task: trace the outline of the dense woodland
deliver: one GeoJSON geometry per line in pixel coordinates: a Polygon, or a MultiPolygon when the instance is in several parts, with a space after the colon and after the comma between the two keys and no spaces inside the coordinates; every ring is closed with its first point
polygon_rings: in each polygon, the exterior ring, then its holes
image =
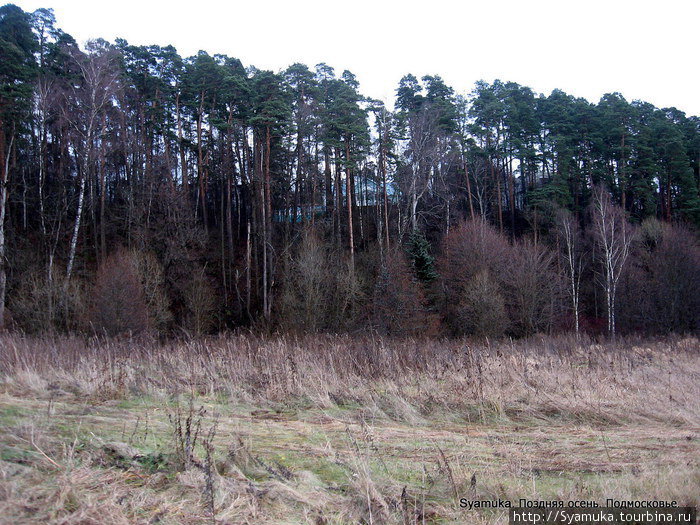
{"type": "Polygon", "coordinates": [[[26,13],[12,4],[0,7],[0,325],[29,332],[200,334],[244,327],[260,330],[351,332],[371,330],[397,336],[517,336],[556,331],[668,333],[700,329],[700,119],[673,108],[660,108],[612,92],[595,104],[557,90],[546,96],[513,82],[478,82],[468,96],[460,96],[438,76],[405,76],[397,86],[394,109],[362,95],[356,77],[347,70],[338,75],[331,66],[295,64],[277,73],[244,66],[239,59],[203,52],[183,59],[172,46],[134,46],[125,41],[92,41],[83,49],[57,26],[51,9],[26,13]]]}

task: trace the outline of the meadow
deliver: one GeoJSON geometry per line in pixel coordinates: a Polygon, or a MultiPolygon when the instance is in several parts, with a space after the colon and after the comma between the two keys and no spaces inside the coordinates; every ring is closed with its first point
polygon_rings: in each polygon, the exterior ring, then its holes
{"type": "Polygon", "coordinates": [[[28,337],[8,334],[0,336],[0,522],[10,524],[286,523],[341,524],[508,523],[503,509],[461,509],[459,500],[607,500],[675,500],[681,505],[700,506],[700,342],[694,338],[592,340],[570,336],[534,337],[517,341],[386,339],[368,336],[277,336],[231,335],[172,342],[64,337],[28,337]]]}

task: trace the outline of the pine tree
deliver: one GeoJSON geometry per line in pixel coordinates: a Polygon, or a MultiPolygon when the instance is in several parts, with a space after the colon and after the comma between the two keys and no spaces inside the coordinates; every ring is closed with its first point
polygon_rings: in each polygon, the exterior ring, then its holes
{"type": "Polygon", "coordinates": [[[38,43],[32,30],[30,16],[15,5],[8,4],[0,7],[0,329],[4,327],[4,316],[6,285],[5,221],[7,213],[8,196],[12,158],[28,116],[32,93],[32,80],[36,72],[34,54],[38,49],[38,43]]]}

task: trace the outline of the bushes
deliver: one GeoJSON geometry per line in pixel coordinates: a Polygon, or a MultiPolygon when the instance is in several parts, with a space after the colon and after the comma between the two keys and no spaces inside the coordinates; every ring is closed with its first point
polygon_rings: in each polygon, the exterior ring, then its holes
{"type": "MultiPolygon", "coordinates": [[[[262,327],[297,332],[343,332],[372,329],[386,335],[414,337],[439,335],[488,337],[511,336],[518,337],[561,329],[571,308],[564,276],[567,262],[560,236],[541,234],[539,244],[524,239],[513,243],[485,221],[478,220],[456,225],[442,242],[435,267],[431,259],[433,250],[419,235],[407,240],[406,245],[383,251],[383,262],[376,247],[357,251],[354,269],[349,266],[346,254],[322,237],[319,227],[304,230],[290,251],[279,256],[273,287],[273,325],[262,327]],[[421,275],[416,253],[430,272],[421,275]]],[[[58,265],[50,281],[45,270],[30,268],[16,274],[8,307],[15,326],[27,332],[94,332],[111,335],[127,333],[176,333],[179,327],[192,336],[216,331],[221,295],[215,271],[207,272],[202,260],[180,261],[165,278],[163,268],[154,253],[122,249],[106,258],[91,277],[78,274],[67,284],[58,265]]],[[[685,333],[700,330],[700,246],[695,233],[683,227],[649,220],[638,229],[640,233],[631,245],[632,253],[622,270],[617,301],[620,332],[685,333]]],[[[587,242],[583,235],[573,257],[582,278],[580,292],[581,325],[584,331],[604,331],[597,324],[605,311],[599,248],[590,229],[587,242]]],[[[246,298],[238,292],[228,305],[237,300],[242,312],[246,298]]]]}
{"type": "Polygon", "coordinates": [[[188,279],[184,283],[182,293],[185,309],[181,322],[183,328],[195,335],[202,335],[211,331],[215,322],[215,312],[218,301],[216,295],[216,291],[209,281],[203,268],[201,269],[196,269],[188,279]]]}
{"type": "MultiPolygon", "coordinates": [[[[350,268],[344,253],[333,248],[318,227],[305,229],[276,274],[274,310],[275,326],[288,332],[340,332],[371,328],[383,334],[399,336],[469,335],[494,338],[507,335],[517,337],[560,329],[571,307],[567,298],[567,283],[564,277],[566,260],[556,259],[561,254],[560,237],[543,235],[539,244],[526,239],[512,242],[484,220],[475,220],[455,226],[443,242],[434,268],[430,248],[420,235],[412,236],[404,247],[387,250],[381,264],[372,249],[357,253],[355,269],[350,268]],[[418,268],[416,258],[426,263],[418,268]]],[[[649,221],[641,227],[641,240],[632,244],[634,252],[622,271],[618,301],[620,331],[642,330],[651,333],[686,332],[700,330],[700,248],[695,234],[681,227],[649,221]]],[[[162,292],[164,280],[157,260],[153,256],[128,251],[114,256],[98,273],[94,295],[108,298],[108,308],[91,320],[94,328],[107,332],[162,330],[172,325],[169,303],[162,292]],[[125,289],[124,298],[112,290],[120,287],[125,289]],[[128,310],[128,317],[118,313],[128,310]]],[[[213,330],[217,304],[216,285],[203,271],[191,270],[170,286],[180,287],[178,324],[194,335],[213,330]]],[[[600,318],[604,288],[591,272],[601,273],[593,231],[589,231],[588,251],[582,237],[578,255],[582,268],[587,258],[590,271],[581,289],[581,313],[583,321],[600,318]]],[[[591,329],[591,322],[583,322],[584,329],[591,329]]]]}
{"type": "Polygon", "coordinates": [[[142,285],[144,297],[148,313],[150,325],[157,330],[161,332],[168,329],[173,319],[170,309],[170,302],[165,292],[165,281],[163,269],[160,263],[154,254],[150,252],[133,251],[130,255],[142,285]]]}
{"type": "Polygon", "coordinates": [[[172,319],[169,302],[163,290],[164,282],[161,266],[153,254],[135,251],[119,250],[110,256],[99,266],[91,283],[86,279],[74,277],[68,282],[61,278],[63,273],[59,267],[53,268],[51,279],[45,272],[34,269],[27,271],[21,276],[10,307],[18,327],[29,333],[52,332],[95,332],[114,336],[125,332],[166,331],[172,319]]]}
{"type": "Polygon", "coordinates": [[[312,332],[323,328],[328,322],[332,291],[330,280],[329,254],[327,249],[319,239],[314,231],[306,231],[294,255],[288,263],[282,292],[280,314],[282,321],[287,327],[299,330],[312,332]]]}
{"type": "Polygon", "coordinates": [[[171,318],[167,299],[163,291],[162,271],[154,256],[134,251],[119,250],[107,258],[98,269],[90,296],[88,312],[88,322],[91,328],[97,332],[109,335],[118,335],[126,332],[137,333],[153,330],[164,330],[171,318]]]}
{"type": "Polygon", "coordinates": [[[100,266],[97,273],[91,295],[88,317],[89,323],[96,332],[111,335],[116,335],[126,332],[145,332],[151,327],[143,288],[136,263],[130,253],[125,251],[120,251],[108,257],[100,266]]]}
{"type": "Polygon", "coordinates": [[[405,256],[397,248],[389,251],[386,258],[379,271],[374,290],[372,306],[373,317],[372,318],[373,325],[381,334],[399,336],[428,336],[435,335],[437,331],[437,319],[429,314],[426,308],[426,299],[419,283],[414,276],[405,256]]]}
{"type": "MultiPolygon", "coordinates": [[[[73,278],[67,283],[59,279],[51,278],[44,272],[35,269],[27,271],[23,274],[17,287],[12,296],[9,310],[16,325],[27,333],[62,332],[75,332],[84,328],[85,316],[85,285],[79,279],[73,278]]],[[[54,274],[63,274],[54,269],[54,274]]]]}
{"type": "Polygon", "coordinates": [[[648,277],[650,282],[649,297],[652,307],[655,332],[682,332],[700,330],[700,245],[696,237],[684,227],[665,224],[662,231],[662,236],[654,251],[648,266],[648,277]]]}
{"type": "Polygon", "coordinates": [[[438,259],[439,287],[439,309],[446,327],[452,335],[461,335],[469,333],[469,324],[464,314],[474,314],[474,311],[469,312],[463,308],[463,304],[467,287],[478,272],[485,271],[492,275],[499,261],[499,256],[507,251],[507,242],[503,243],[496,231],[485,221],[479,219],[463,223],[455,227],[443,241],[442,254],[438,259]]]}
{"type": "Polygon", "coordinates": [[[475,274],[466,285],[456,309],[457,318],[464,333],[482,337],[501,337],[509,327],[509,321],[505,307],[505,303],[498,284],[490,276],[489,271],[484,269],[475,274]]]}
{"type": "Polygon", "coordinates": [[[505,272],[502,277],[503,293],[506,303],[511,326],[510,333],[516,336],[530,335],[539,332],[550,331],[559,311],[564,310],[565,284],[561,274],[554,264],[554,253],[545,246],[522,240],[511,247],[512,254],[505,263],[505,272]]]}
{"type": "Polygon", "coordinates": [[[361,305],[364,298],[361,276],[357,270],[353,271],[343,256],[330,249],[319,237],[319,233],[313,229],[308,229],[303,232],[301,240],[287,262],[282,281],[282,287],[278,310],[279,323],[285,329],[303,332],[315,332],[325,330],[336,331],[350,328],[361,313],[361,305]]]}
{"type": "Polygon", "coordinates": [[[283,329],[297,332],[342,331],[371,328],[383,334],[399,336],[429,336],[438,334],[438,318],[426,308],[427,301],[421,285],[401,248],[397,246],[387,251],[385,260],[381,263],[369,257],[357,257],[354,270],[350,268],[344,255],[328,248],[320,236],[319,231],[311,228],[304,231],[300,241],[286,263],[277,313],[280,325],[283,329]]]}
{"type": "Polygon", "coordinates": [[[649,333],[692,332],[700,329],[700,245],[695,235],[683,226],[666,224],[651,218],[643,224],[641,230],[641,241],[634,248],[632,259],[633,263],[626,270],[620,292],[620,319],[624,332],[641,331],[649,333]]]}
{"type": "Polygon", "coordinates": [[[521,242],[511,245],[506,238],[485,221],[477,220],[464,223],[453,230],[444,241],[443,253],[439,263],[443,296],[441,309],[445,322],[454,335],[498,336],[507,333],[518,336],[528,335],[551,328],[561,296],[562,284],[560,276],[553,263],[554,259],[552,253],[544,247],[527,242],[521,242]]]}

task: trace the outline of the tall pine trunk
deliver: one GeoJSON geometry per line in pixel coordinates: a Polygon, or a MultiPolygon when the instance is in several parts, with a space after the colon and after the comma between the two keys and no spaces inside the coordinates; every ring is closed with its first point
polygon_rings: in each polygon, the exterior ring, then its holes
{"type": "Polygon", "coordinates": [[[354,272],[354,243],[353,220],[352,197],[353,191],[351,179],[350,160],[350,148],[349,137],[346,140],[346,182],[347,202],[348,224],[348,231],[350,255],[350,263],[351,271],[354,272]]]}
{"type": "Polygon", "coordinates": [[[270,251],[272,244],[272,237],[271,233],[272,227],[272,215],[270,169],[271,137],[270,125],[266,125],[266,132],[265,144],[264,195],[265,221],[264,256],[264,314],[265,318],[269,323],[271,316],[272,303],[271,286],[271,278],[270,274],[271,268],[270,251]]]}

